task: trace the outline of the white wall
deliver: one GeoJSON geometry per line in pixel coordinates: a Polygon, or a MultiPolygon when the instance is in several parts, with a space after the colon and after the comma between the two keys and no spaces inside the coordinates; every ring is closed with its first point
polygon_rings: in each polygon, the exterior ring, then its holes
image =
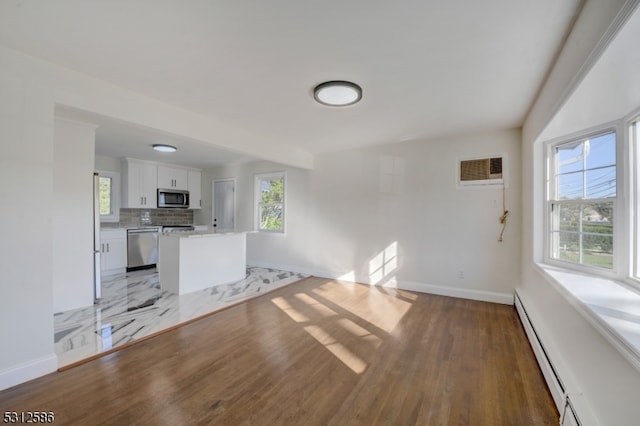
{"type": "Polygon", "coordinates": [[[95,126],[63,119],[56,119],[54,134],[54,155],[53,186],[54,196],[52,217],[53,221],[53,304],[54,313],[92,305],[94,301],[93,276],[93,181],[95,142],[95,126]]]}
{"type": "Polygon", "coordinates": [[[536,139],[563,105],[583,78],[584,74],[598,59],[615,33],[616,25],[623,21],[638,0],[589,0],[584,2],[583,8],[576,20],[572,29],[560,53],[524,123],[523,130],[523,141],[531,141],[536,139]]]}
{"type": "Polygon", "coordinates": [[[11,200],[9,205],[0,210],[0,221],[3,227],[0,249],[0,343],[0,390],[55,370],[57,364],[53,344],[53,299],[52,284],[53,262],[53,214],[54,120],[53,95],[50,77],[26,58],[0,52],[0,146],[2,150],[0,157],[0,178],[3,201],[11,200]]]}
{"type": "Polygon", "coordinates": [[[105,171],[116,172],[122,175],[122,160],[118,158],[108,157],[95,155],[95,171],[105,171]]]}
{"type": "Polygon", "coordinates": [[[263,162],[221,168],[205,173],[205,211],[211,211],[211,178],[237,178],[237,225],[240,230],[253,229],[253,177],[258,172],[287,171],[286,204],[286,235],[250,234],[248,241],[248,263],[258,265],[266,265],[328,277],[343,277],[366,283],[395,285],[416,290],[510,303],[520,274],[520,133],[515,130],[441,140],[408,142],[316,156],[314,170],[304,170],[263,162]],[[498,218],[502,213],[502,188],[457,189],[456,173],[458,158],[507,153],[509,174],[507,200],[510,216],[503,243],[498,242],[501,226],[498,218]]]}

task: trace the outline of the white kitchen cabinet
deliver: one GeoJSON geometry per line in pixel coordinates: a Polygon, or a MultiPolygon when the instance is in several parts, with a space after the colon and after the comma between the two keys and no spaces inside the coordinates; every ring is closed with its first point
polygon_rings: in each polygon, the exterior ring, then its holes
{"type": "Polygon", "coordinates": [[[123,162],[123,207],[128,208],[157,208],[157,172],[158,166],[154,163],[150,163],[137,160],[125,159],[123,162]]]}
{"type": "Polygon", "coordinates": [[[100,233],[100,252],[101,270],[104,275],[111,273],[121,272],[126,269],[127,263],[127,234],[125,229],[116,228],[112,229],[103,229],[100,233]]]}
{"type": "Polygon", "coordinates": [[[188,174],[189,206],[190,209],[200,209],[202,204],[201,198],[202,192],[201,175],[201,171],[197,170],[189,170],[188,174]]]}
{"type": "Polygon", "coordinates": [[[158,165],[157,170],[157,187],[161,189],[169,189],[188,190],[188,170],[184,168],[162,165],[158,165]]]}

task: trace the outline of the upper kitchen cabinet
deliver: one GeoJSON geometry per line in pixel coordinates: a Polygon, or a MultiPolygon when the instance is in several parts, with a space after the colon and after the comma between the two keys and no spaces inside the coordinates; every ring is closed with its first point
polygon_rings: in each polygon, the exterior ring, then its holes
{"type": "Polygon", "coordinates": [[[155,163],[151,163],[138,160],[126,159],[123,162],[123,207],[128,208],[157,208],[157,189],[158,167],[155,163]]]}
{"type": "Polygon", "coordinates": [[[188,190],[188,170],[184,168],[174,167],[162,165],[158,165],[157,170],[157,187],[161,189],[169,189],[188,190]]]}
{"type": "Polygon", "coordinates": [[[189,170],[188,173],[189,206],[190,209],[201,209],[201,196],[202,192],[201,187],[201,172],[197,170],[189,170]]]}

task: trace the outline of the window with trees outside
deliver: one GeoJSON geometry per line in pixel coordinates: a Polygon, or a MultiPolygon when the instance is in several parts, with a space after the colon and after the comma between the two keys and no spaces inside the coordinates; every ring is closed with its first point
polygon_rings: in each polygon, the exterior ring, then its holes
{"type": "Polygon", "coordinates": [[[285,172],[257,175],[255,179],[256,213],[257,230],[262,231],[284,233],[285,195],[285,172]]]}
{"type": "Polygon", "coordinates": [[[617,230],[614,220],[617,202],[617,150],[616,131],[610,130],[582,138],[549,146],[549,193],[548,202],[550,217],[550,238],[549,257],[554,260],[590,267],[612,270],[614,266],[614,242],[617,237],[617,230]]]}
{"type": "Polygon", "coordinates": [[[119,174],[115,172],[102,171],[98,171],[99,179],[99,198],[100,220],[104,222],[117,222],[119,219],[119,174]]]}

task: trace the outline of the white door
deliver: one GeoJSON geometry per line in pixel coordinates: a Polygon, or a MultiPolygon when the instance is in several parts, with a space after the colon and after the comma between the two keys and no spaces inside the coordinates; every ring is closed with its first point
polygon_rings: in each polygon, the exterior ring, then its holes
{"type": "Polygon", "coordinates": [[[213,191],[212,200],[213,198],[213,215],[212,224],[216,232],[235,232],[235,179],[225,179],[223,180],[214,180],[212,185],[213,191]]]}

